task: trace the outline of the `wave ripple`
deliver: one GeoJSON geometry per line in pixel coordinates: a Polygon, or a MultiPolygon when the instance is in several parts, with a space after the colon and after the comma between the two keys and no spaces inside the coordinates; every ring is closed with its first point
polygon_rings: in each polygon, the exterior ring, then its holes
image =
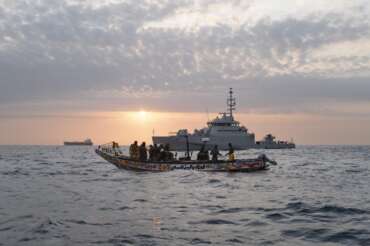
{"type": "MultiPolygon", "coordinates": [[[[163,173],[142,173],[120,170],[98,157],[90,147],[37,146],[0,146],[0,245],[211,245],[370,245],[370,172],[369,165],[370,147],[354,146],[300,146],[294,150],[264,150],[269,157],[278,160],[279,164],[268,171],[257,173],[204,173],[191,170],[186,170],[163,173]]],[[[249,150],[236,153],[241,158],[249,158],[260,154],[263,150],[249,150]]]]}

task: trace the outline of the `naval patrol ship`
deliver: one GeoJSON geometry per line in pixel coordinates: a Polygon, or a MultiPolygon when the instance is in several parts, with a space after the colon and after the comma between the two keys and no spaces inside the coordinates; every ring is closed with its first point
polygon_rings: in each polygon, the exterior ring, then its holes
{"type": "Polygon", "coordinates": [[[247,128],[234,119],[233,112],[236,108],[236,101],[234,97],[232,88],[230,88],[227,103],[228,108],[227,111],[222,113],[214,119],[208,122],[206,127],[199,130],[195,129],[193,133],[189,133],[187,129],[180,129],[174,136],[153,136],[152,139],[154,144],[162,144],[164,145],[169,144],[172,151],[199,150],[204,143],[207,149],[212,149],[214,145],[218,145],[219,150],[227,150],[229,142],[233,145],[234,149],[239,150],[254,148],[274,149],[295,148],[295,143],[284,141],[274,141],[275,138],[269,133],[263,140],[256,142],[254,133],[249,132],[247,128]]]}

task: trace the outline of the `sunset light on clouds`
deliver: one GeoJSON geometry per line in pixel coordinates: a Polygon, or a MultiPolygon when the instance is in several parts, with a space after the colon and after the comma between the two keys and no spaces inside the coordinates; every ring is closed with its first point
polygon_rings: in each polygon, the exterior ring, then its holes
{"type": "Polygon", "coordinates": [[[107,0],[103,1],[51,0],[0,0],[0,144],[61,144],[63,140],[91,137],[98,144],[115,139],[125,145],[137,138],[149,141],[153,131],[164,135],[182,128],[195,129],[206,125],[208,110],[211,117],[224,110],[228,87],[233,87],[237,101],[236,118],[259,138],[270,131],[282,139],[293,138],[299,144],[370,144],[370,6],[366,0],[344,1],[269,0],[251,1],[159,1],[107,0]]]}

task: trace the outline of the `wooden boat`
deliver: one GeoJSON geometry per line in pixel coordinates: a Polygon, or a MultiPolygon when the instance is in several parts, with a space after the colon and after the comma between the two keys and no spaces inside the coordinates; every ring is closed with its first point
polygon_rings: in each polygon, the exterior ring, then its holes
{"type": "Polygon", "coordinates": [[[241,159],[233,161],[220,160],[216,162],[212,161],[179,160],[167,161],[144,161],[134,160],[129,157],[122,154],[118,149],[112,148],[99,148],[94,151],[104,159],[109,162],[120,168],[130,170],[143,171],[162,172],[174,170],[197,170],[201,171],[224,172],[250,172],[254,171],[265,170],[269,167],[269,163],[276,165],[276,162],[269,160],[264,154],[254,159],[241,159]]]}

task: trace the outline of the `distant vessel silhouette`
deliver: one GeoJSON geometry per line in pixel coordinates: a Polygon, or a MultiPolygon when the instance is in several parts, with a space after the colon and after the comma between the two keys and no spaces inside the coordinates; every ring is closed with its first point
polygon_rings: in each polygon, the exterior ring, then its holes
{"type": "Polygon", "coordinates": [[[65,140],[64,145],[69,145],[67,146],[74,145],[86,145],[90,146],[94,144],[93,143],[91,139],[87,139],[83,141],[66,141],[65,140]]]}
{"type": "Polygon", "coordinates": [[[256,142],[256,148],[271,149],[288,149],[295,148],[295,143],[294,145],[293,141],[287,142],[289,141],[281,141],[279,140],[275,141],[276,137],[271,134],[267,134],[264,138],[263,140],[259,141],[256,142]]]}
{"type": "Polygon", "coordinates": [[[217,144],[220,150],[228,150],[228,144],[231,143],[235,149],[239,149],[239,150],[252,148],[275,149],[282,149],[295,148],[295,144],[293,142],[283,141],[274,141],[275,137],[270,134],[266,135],[264,139],[256,142],[254,133],[250,133],[247,128],[241,125],[238,121],[234,120],[233,113],[233,109],[235,111],[236,101],[233,95],[232,87],[229,91],[229,96],[227,100],[228,112],[219,113],[221,114],[211,121],[207,122],[207,127],[200,129],[201,130],[195,129],[193,133],[188,133],[188,129],[180,129],[174,136],[153,136],[152,139],[154,144],[162,144],[164,145],[169,144],[171,149],[177,151],[191,150],[199,150],[206,141],[206,148],[210,149],[217,144]]]}

